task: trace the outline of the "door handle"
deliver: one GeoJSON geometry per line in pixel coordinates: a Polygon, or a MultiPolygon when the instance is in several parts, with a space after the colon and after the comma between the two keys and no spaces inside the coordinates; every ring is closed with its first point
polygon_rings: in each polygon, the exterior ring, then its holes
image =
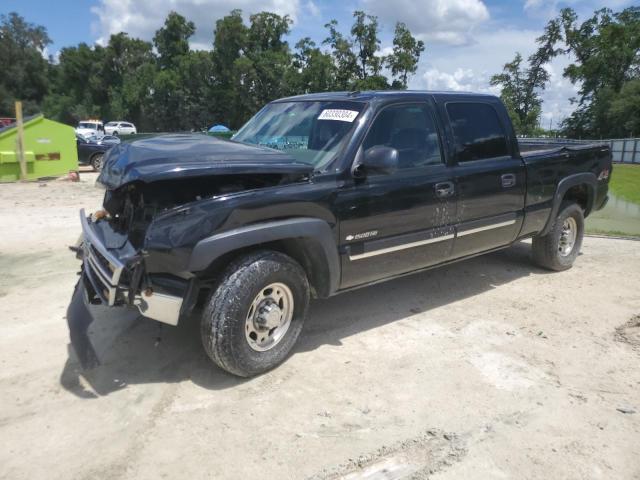
{"type": "Polygon", "coordinates": [[[516,176],[517,175],[509,173],[511,174],[503,174],[501,177],[501,183],[503,188],[508,188],[512,187],[516,185],[516,176]]]}
{"type": "Polygon", "coordinates": [[[435,192],[437,197],[441,198],[445,198],[453,195],[455,190],[453,182],[443,182],[435,184],[435,192]]]}

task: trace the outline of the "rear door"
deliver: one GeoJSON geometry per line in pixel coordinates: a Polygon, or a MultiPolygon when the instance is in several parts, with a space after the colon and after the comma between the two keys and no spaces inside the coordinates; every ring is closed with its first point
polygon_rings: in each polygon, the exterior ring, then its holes
{"type": "Polygon", "coordinates": [[[502,105],[490,97],[483,101],[481,96],[476,100],[447,101],[443,106],[448,120],[453,149],[454,162],[453,173],[458,193],[456,236],[452,256],[456,258],[506,245],[514,241],[521,227],[524,209],[526,182],[524,163],[512,141],[513,133],[510,122],[502,105]]]}
{"type": "Polygon", "coordinates": [[[363,141],[362,151],[377,145],[388,145],[399,151],[399,169],[393,174],[370,174],[365,178],[354,182],[338,191],[337,204],[340,223],[340,246],[342,254],[342,289],[415,270],[447,260],[450,256],[453,241],[456,200],[452,174],[445,162],[437,123],[431,101],[391,104],[379,111],[363,141]]]}

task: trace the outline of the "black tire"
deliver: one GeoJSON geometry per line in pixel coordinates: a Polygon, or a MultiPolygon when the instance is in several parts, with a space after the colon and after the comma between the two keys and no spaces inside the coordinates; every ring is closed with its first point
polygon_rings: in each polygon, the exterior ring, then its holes
{"type": "Polygon", "coordinates": [[[99,172],[102,170],[104,155],[102,152],[91,157],[90,163],[92,167],[95,171],[99,172]]]}
{"type": "Polygon", "coordinates": [[[119,133],[117,130],[113,132],[114,137],[115,136],[118,136],[119,134],[119,133]]]}
{"type": "Polygon", "coordinates": [[[219,367],[237,376],[248,377],[270,370],[285,360],[293,347],[302,329],[308,308],[310,294],[308,281],[304,271],[298,263],[288,256],[279,252],[262,250],[243,256],[231,263],[225,271],[216,288],[210,296],[201,320],[201,336],[203,345],[208,355],[219,367]],[[293,314],[288,327],[279,341],[267,350],[258,351],[250,345],[248,316],[257,296],[263,294],[274,283],[284,284],[292,295],[293,301],[293,314]]]}
{"type": "Polygon", "coordinates": [[[548,234],[542,236],[534,237],[532,242],[534,262],[540,266],[553,271],[562,271],[571,268],[580,251],[584,234],[584,215],[580,206],[575,203],[569,202],[563,202],[559,212],[548,234]],[[562,242],[565,222],[571,222],[575,222],[576,232],[576,237],[572,247],[569,252],[561,253],[564,244],[562,242]]]}

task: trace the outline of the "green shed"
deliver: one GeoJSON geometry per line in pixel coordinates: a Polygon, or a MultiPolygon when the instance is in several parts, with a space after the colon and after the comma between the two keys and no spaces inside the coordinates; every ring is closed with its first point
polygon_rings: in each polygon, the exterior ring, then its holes
{"type": "MultiPolygon", "coordinates": [[[[24,120],[24,139],[25,159],[27,167],[27,179],[33,179],[66,175],[71,171],[78,171],[77,145],[74,128],[64,124],[47,119],[42,114],[24,120]]],[[[20,179],[20,165],[17,152],[17,129],[14,123],[0,130],[0,182],[12,182],[20,179]]]]}

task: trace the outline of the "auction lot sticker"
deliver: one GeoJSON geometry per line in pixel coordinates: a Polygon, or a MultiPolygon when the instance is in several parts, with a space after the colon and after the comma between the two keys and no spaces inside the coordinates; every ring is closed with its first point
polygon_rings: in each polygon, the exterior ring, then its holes
{"type": "Polygon", "coordinates": [[[353,122],[357,116],[359,112],[355,111],[340,109],[326,109],[321,112],[317,120],[332,120],[349,122],[353,122]]]}

